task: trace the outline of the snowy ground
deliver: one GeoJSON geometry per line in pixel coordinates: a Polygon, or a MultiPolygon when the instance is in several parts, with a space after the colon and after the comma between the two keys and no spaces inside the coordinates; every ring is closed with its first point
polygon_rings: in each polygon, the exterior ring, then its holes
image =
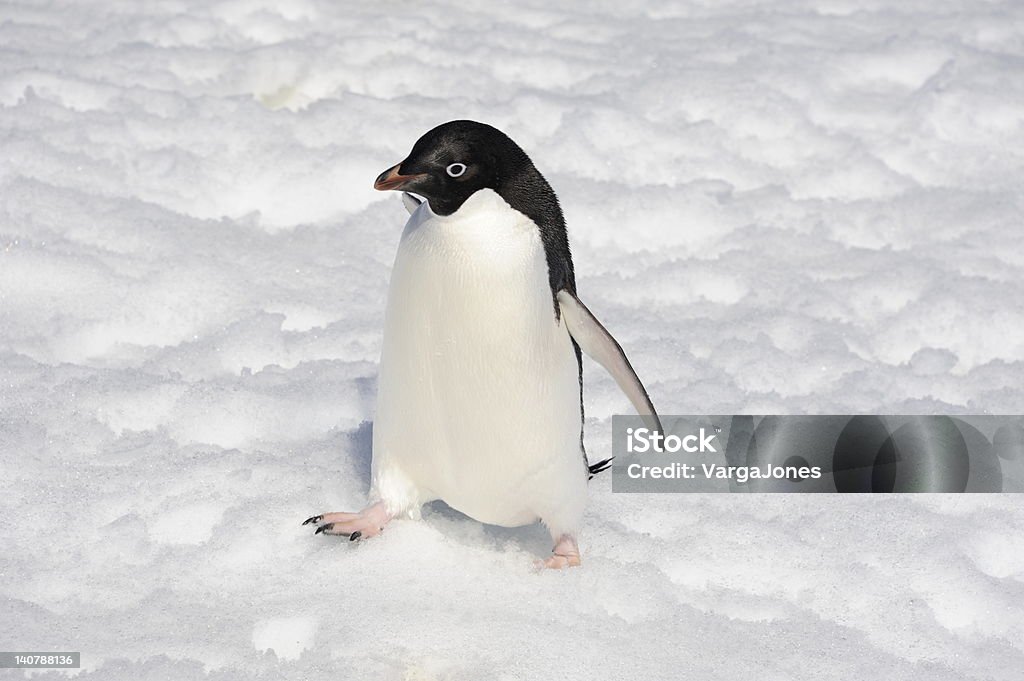
{"type": "MultiPolygon", "coordinates": [[[[608,475],[595,479],[583,537],[583,569],[534,575],[530,560],[548,549],[544,531],[490,529],[440,509],[360,546],[316,536],[298,523],[315,511],[360,507],[366,489],[385,284],[405,213],[397,196],[372,192],[371,181],[432,125],[460,116],[491,122],[521,142],[561,196],[574,244],[581,295],[618,335],[663,413],[1024,412],[1024,10],[1020,2],[831,0],[581,4],[351,3],[266,0],[127,2],[66,1],[0,4],[0,649],[81,651],[87,679],[452,679],[1019,679],[1024,668],[1024,501],[1013,495],[892,497],[612,495],[608,475]]],[[[611,414],[630,409],[610,379],[588,363],[588,439],[592,459],[609,454],[611,414]]]]}

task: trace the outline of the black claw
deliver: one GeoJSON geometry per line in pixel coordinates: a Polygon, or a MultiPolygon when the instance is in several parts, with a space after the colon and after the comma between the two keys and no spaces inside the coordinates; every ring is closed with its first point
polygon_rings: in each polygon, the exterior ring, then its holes
{"type": "Polygon", "coordinates": [[[352,533],[349,537],[349,541],[355,541],[359,539],[362,535],[361,531],[357,531],[352,533]]]}
{"type": "Polygon", "coordinates": [[[318,534],[326,532],[330,530],[334,527],[334,523],[328,523],[318,527],[314,534],[318,534]]]}
{"type": "Polygon", "coordinates": [[[316,515],[305,520],[301,525],[306,525],[318,523],[322,519],[323,515],[316,515]]]}

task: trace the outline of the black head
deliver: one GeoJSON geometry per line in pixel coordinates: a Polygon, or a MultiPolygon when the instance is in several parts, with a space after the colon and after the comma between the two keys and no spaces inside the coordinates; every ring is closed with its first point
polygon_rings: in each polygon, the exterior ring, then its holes
{"type": "Polygon", "coordinates": [[[471,196],[480,189],[491,188],[513,208],[529,218],[538,227],[546,255],[555,316],[560,315],[555,296],[564,288],[575,295],[574,271],[564,219],[555,193],[522,149],[505,134],[491,126],[473,121],[461,120],[443,124],[429,131],[418,140],[405,160],[382,173],[373,185],[379,190],[403,190],[424,196],[434,214],[451,215],[471,196]]]}
{"type": "Polygon", "coordinates": [[[473,121],[459,120],[443,124],[429,131],[418,140],[405,160],[380,174],[374,185],[377,190],[402,190],[423,196],[429,202],[431,210],[440,215],[451,215],[473,194],[480,189],[490,188],[502,195],[502,188],[529,171],[536,172],[530,160],[520,147],[502,132],[491,126],[473,121]]]}

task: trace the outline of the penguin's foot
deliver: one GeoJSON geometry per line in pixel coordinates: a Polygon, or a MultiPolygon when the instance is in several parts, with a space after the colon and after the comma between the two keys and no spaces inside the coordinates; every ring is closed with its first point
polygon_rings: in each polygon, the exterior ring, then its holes
{"type": "Polygon", "coordinates": [[[383,502],[377,502],[356,513],[334,512],[311,517],[304,521],[303,525],[314,524],[318,525],[315,534],[337,535],[349,537],[350,542],[379,535],[391,518],[383,502]]]}
{"type": "Polygon", "coordinates": [[[538,567],[549,569],[562,569],[581,565],[581,561],[578,546],[574,537],[565,533],[557,541],[551,556],[543,561],[538,561],[538,567]]]}

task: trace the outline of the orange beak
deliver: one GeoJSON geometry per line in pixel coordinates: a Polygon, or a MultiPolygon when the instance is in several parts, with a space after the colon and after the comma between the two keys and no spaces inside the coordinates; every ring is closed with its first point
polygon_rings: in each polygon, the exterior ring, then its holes
{"type": "Polygon", "coordinates": [[[399,163],[380,174],[374,184],[374,188],[381,191],[401,189],[413,181],[426,176],[426,173],[410,175],[402,175],[398,173],[401,163],[399,163]]]}

